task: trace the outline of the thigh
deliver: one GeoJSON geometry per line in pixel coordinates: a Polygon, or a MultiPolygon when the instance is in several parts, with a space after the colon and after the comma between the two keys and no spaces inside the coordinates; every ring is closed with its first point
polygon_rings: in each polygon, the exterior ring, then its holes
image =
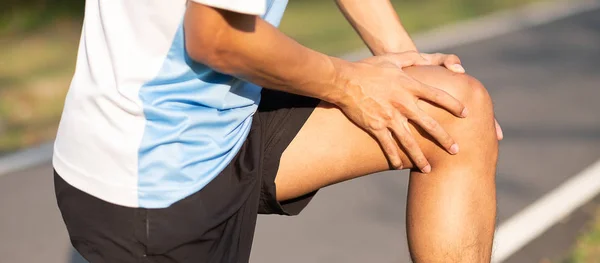
{"type": "MultiPolygon", "coordinates": [[[[386,157],[375,139],[348,119],[339,108],[327,103],[322,102],[313,112],[299,132],[283,153],[276,179],[277,195],[277,200],[285,200],[297,197],[325,186],[372,173],[386,170],[390,168],[386,157]]],[[[441,67],[415,67],[405,69],[406,72],[420,81],[432,86],[443,89],[464,102],[470,99],[463,94],[470,94],[468,90],[474,79],[464,74],[455,74],[441,67]]],[[[419,107],[439,122],[461,146],[461,141],[457,138],[464,129],[453,124],[467,121],[455,117],[446,111],[436,106],[419,100],[419,107]]],[[[434,163],[439,156],[449,155],[425,134],[411,123],[411,131],[435,170],[434,163]]],[[[412,168],[412,161],[402,152],[402,160],[406,169],[412,168]]]]}

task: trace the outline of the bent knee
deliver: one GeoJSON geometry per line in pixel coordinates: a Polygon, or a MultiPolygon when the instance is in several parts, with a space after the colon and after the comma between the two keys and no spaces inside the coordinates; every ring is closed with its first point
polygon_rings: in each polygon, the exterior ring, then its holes
{"type": "Polygon", "coordinates": [[[467,74],[459,73],[455,73],[441,66],[418,66],[404,69],[407,73],[419,81],[433,87],[443,90],[459,100],[466,106],[491,107],[492,103],[489,94],[481,82],[475,78],[467,74]]]}
{"type": "MultiPolygon", "coordinates": [[[[461,102],[469,110],[469,116],[462,123],[475,125],[484,123],[493,120],[493,107],[491,98],[487,90],[481,82],[475,78],[467,74],[455,73],[445,68],[438,66],[419,66],[404,69],[407,73],[419,81],[428,85],[442,90],[448,93],[461,102]]],[[[444,115],[437,118],[442,118],[441,122],[448,121],[458,121],[459,119],[444,111],[444,115]]],[[[423,107],[436,107],[435,111],[441,111],[438,106],[429,105],[423,107]]],[[[432,112],[434,109],[430,109],[432,112]]]]}
{"type": "MultiPolygon", "coordinates": [[[[418,102],[419,107],[438,122],[442,127],[458,144],[461,150],[460,156],[472,158],[484,158],[485,155],[490,160],[494,160],[494,149],[497,149],[497,143],[492,102],[489,94],[483,85],[477,79],[465,74],[458,74],[441,67],[427,67],[407,68],[406,72],[418,80],[428,85],[444,90],[463,103],[469,112],[467,118],[460,118],[453,115],[436,105],[423,101],[418,102]]],[[[421,146],[428,159],[434,165],[445,162],[449,156],[434,140],[419,127],[415,126],[418,132],[428,140],[421,146]]]]}

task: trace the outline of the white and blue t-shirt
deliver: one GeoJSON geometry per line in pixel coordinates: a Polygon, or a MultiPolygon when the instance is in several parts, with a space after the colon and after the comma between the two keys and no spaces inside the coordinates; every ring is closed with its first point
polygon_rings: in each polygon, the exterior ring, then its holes
{"type": "MultiPolygon", "coordinates": [[[[55,144],[53,166],[63,179],[75,187],[93,196],[114,204],[131,207],[164,208],[200,190],[221,172],[237,153],[249,132],[253,116],[260,99],[260,87],[228,75],[221,74],[202,64],[192,61],[186,52],[182,24],[187,0],[148,0],[144,1],[104,0],[86,0],[85,15],[75,72],[67,97],[55,144]]],[[[278,26],[288,0],[190,0],[203,4],[242,13],[260,15],[271,24],[278,26]]]]}

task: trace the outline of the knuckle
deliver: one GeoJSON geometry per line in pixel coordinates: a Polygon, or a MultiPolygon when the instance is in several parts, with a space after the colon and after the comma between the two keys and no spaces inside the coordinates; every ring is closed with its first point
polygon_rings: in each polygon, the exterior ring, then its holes
{"type": "Polygon", "coordinates": [[[406,127],[406,124],[408,124],[408,119],[415,120],[413,121],[417,121],[421,118],[415,109],[405,107],[406,109],[404,112],[405,119],[404,117],[400,122],[400,125],[401,123],[402,127],[406,127]]]}
{"type": "Polygon", "coordinates": [[[427,116],[426,117],[422,117],[422,122],[426,129],[432,130],[436,130],[440,128],[440,127],[439,123],[432,118],[427,116]]]}
{"type": "Polygon", "coordinates": [[[440,102],[444,101],[445,95],[445,94],[442,90],[435,88],[428,88],[423,92],[427,92],[428,94],[427,99],[437,103],[440,102]]]}
{"type": "Polygon", "coordinates": [[[411,153],[412,151],[414,155],[417,155],[422,154],[421,151],[416,142],[410,135],[405,133],[403,144],[407,149],[410,149],[411,153]]]}
{"type": "Polygon", "coordinates": [[[386,136],[385,136],[381,133],[374,133],[376,137],[379,142],[382,149],[387,155],[389,155],[393,152],[392,149],[390,139],[386,136]]]}
{"type": "Polygon", "coordinates": [[[368,123],[367,122],[367,127],[371,130],[376,131],[380,131],[384,129],[385,129],[385,122],[380,120],[374,120],[376,121],[372,121],[368,123]]]}
{"type": "Polygon", "coordinates": [[[394,116],[393,109],[389,109],[389,108],[387,109],[383,112],[382,117],[385,122],[388,122],[392,120],[394,116]]]}
{"type": "Polygon", "coordinates": [[[378,120],[373,122],[372,124],[373,126],[378,128],[379,129],[383,129],[386,125],[391,119],[391,117],[386,114],[381,116],[381,119],[378,120]]]}
{"type": "Polygon", "coordinates": [[[386,140],[385,146],[384,147],[386,151],[390,157],[395,157],[395,153],[394,148],[392,144],[389,140],[386,140]]]}
{"type": "Polygon", "coordinates": [[[444,93],[439,90],[436,90],[432,91],[432,100],[436,102],[442,101],[444,98],[444,93]]]}
{"type": "Polygon", "coordinates": [[[408,107],[407,106],[405,102],[401,101],[396,101],[394,104],[395,109],[402,115],[405,116],[409,116],[411,113],[411,109],[408,107]]]}
{"type": "Polygon", "coordinates": [[[422,167],[426,166],[428,163],[425,157],[421,155],[416,157],[415,156],[414,160],[417,165],[417,166],[422,167]]]}

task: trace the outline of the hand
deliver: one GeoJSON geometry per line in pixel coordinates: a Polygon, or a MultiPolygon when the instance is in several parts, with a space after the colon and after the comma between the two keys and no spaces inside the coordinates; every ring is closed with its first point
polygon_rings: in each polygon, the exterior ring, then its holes
{"type": "MultiPolygon", "coordinates": [[[[443,66],[452,71],[456,73],[465,73],[465,69],[464,69],[458,56],[451,54],[436,53],[432,54],[424,53],[420,53],[421,57],[425,58],[426,64],[417,63],[414,65],[434,65],[443,66]]],[[[498,141],[503,139],[503,134],[502,129],[496,119],[495,124],[497,137],[498,141]]]]}
{"type": "Polygon", "coordinates": [[[433,53],[435,54],[419,53],[429,64],[426,65],[434,65],[443,66],[452,71],[456,73],[465,73],[465,69],[464,69],[458,56],[451,54],[433,53]]]}
{"type": "Polygon", "coordinates": [[[425,100],[435,103],[458,117],[466,117],[467,111],[462,103],[444,91],[427,85],[414,79],[401,70],[405,67],[426,63],[425,59],[415,52],[406,52],[372,57],[352,64],[348,67],[342,68],[343,72],[338,72],[337,86],[342,86],[344,90],[344,97],[335,102],[353,122],[373,135],[379,142],[392,166],[396,168],[402,168],[403,166],[400,156],[400,148],[396,140],[406,149],[407,153],[414,163],[422,172],[427,173],[431,172],[431,167],[411,132],[408,123],[408,119],[421,127],[446,149],[449,153],[454,154],[458,153],[459,147],[447,132],[443,129],[439,123],[419,108],[416,104],[418,100],[425,100]]]}

